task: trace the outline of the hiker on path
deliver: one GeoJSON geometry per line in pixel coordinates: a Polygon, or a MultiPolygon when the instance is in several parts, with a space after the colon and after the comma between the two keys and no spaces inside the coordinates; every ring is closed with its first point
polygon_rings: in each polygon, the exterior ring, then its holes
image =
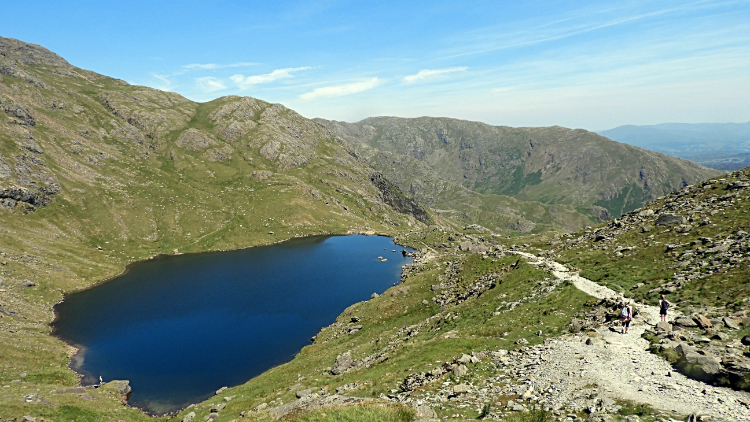
{"type": "Polygon", "coordinates": [[[671,304],[667,299],[666,301],[665,295],[662,294],[661,297],[658,302],[659,307],[660,311],[661,321],[666,322],[667,311],[671,304]]]}
{"type": "Polygon", "coordinates": [[[630,322],[632,319],[632,307],[629,301],[626,301],[621,311],[620,316],[620,320],[622,323],[622,329],[621,333],[626,334],[629,329],[630,322]]]}

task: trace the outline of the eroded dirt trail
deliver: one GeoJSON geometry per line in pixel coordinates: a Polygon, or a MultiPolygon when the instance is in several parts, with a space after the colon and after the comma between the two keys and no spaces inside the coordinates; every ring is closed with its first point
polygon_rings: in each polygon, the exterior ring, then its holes
{"type": "MultiPolygon", "coordinates": [[[[639,313],[632,322],[629,333],[621,334],[613,329],[600,329],[601,340],[586,345],[587,336],[568,336],[557,339],[544,346],[540,346],[544,354],[543,363],[533,368],[538,378],[561,379],[567,378],[567,382],[559,383],[557,394],[549,398],[549,403],[555,407],[564,404],[566,400],[570,400],[583,385],[596,385],[600,396],[632,400],[639,403],[647,403],[655,408],[685,415],[689,414],[706,415],[722,420],[733,421],[750,421],[750,393],[712,386],[686,377],[674,371],[669,363],[648,351],[648,342],[641,337],[645,330],[659,321],[659,309],[655,306],[635,303],[639,313]]],[[[571,281],[577,288],[597,298],[624,299],[618,293],[585,278],[558,263],[531,254],[515,252],[527,258],[530,264],[547,266],[558,279],[571,281]]],[[[679,315],[670,310],[671,315],[679,315]]]]}

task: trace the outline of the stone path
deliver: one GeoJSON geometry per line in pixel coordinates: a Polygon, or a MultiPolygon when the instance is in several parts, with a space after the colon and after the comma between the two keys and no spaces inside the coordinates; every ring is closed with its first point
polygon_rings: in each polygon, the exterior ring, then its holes
{"type": "MultiPolygon", "coordinates": [[[[538,346],[543,350],[544,364],[536,365],[533,371],[538,379],[559,379],[572,378],[581,381],[556,384],[556,394],[549,397],[549,404],[559,405],[574,394],[579,385],[589,383],[597,385],[600,396],[632,400],[639,403],[648,403],[654,408],[686,415],[694,413],[728,421],[750,421],[750,393],[712,386],[686,377],[674,371],[670,364],[647,350],[648,342],[641,337],[646,328],[654,325],[660,320],[658,307],[635,303],[640,313],[633,321],[628,334],[621,334],[613,329],[600,330],[602,343],[588,345],[583,336],[570,336],[557,339],[544,346],[538,346]]],[[[556,262],[525,253],[514,252],[527,258],[530,264],[547,266],[558,279],[571,281],[577,288],[597,298],[622,298],[619,294],[582,277],[556,262]]]]}

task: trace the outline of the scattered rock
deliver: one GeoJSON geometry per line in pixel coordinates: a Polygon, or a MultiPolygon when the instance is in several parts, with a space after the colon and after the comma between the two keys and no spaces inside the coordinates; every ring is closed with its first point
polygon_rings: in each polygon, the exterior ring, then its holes
{"type": "Polygon", "coordinates": [[[192,411],[191,411],[183,418],[182,422],[190,422],[194,420],[196,416],[196,413],[192,411]]]}
{"type": "Polygon", "coordinates": [[[453,394],[456,395],[467,393],[471,390],[470,385],[460,384],[453,387],[453,394]]]}
{"type": "Polygon", "coordinates": [[[599,413],[595,412],[593,413],[592,413],[586,418],[585,422],[615,422],[615,420],[611,415],[603,413],[599,413]]]}

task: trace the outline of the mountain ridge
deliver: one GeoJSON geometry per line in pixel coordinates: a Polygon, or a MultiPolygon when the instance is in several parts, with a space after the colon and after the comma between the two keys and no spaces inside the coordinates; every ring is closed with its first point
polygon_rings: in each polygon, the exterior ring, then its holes
{"type": "MultiPolygon", "coordinates": [[[[692,163],[611,141],[582,129],[569,129],[556,126],[545,128],[512,128],[456,119],[423,117],[410,119],[391,117],[371,117],[356,123],[339,122],[315,119],[349,144],[366,162],[382,171],[402,189],[422,202],[440,207],[439,187],[420,192],[413,185],[451,182],[478,193],[510,196],[518,200],[585,208],[586,216],[595,218],[617,216],[680,187],[719,173],[692,163]],[[387,164],[395,160],[405,160],[416,168],[414,175],[401,174],[387,164]]],[[[395,167],[402,171],[404,164],[395,167]]]]}

